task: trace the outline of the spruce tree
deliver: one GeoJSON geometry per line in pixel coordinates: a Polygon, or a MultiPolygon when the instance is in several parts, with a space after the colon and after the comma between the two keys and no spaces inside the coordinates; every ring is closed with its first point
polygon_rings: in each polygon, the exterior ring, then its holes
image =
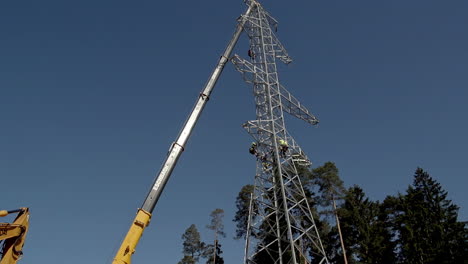
{"type": "Polygon", "coordinates": [[[251,200],[251,196],[254,190],[254,185],[244,185],[240,191],[236,199],[236,206],[237,210],[233,220],[236,224],[236,235],[233,237],[236,239],[245,238],[247,230],[248,219],[249,213],[249,208],[251,200]]]}
{"type": "Polygon", "coordinates": [[[398,259],[400,263],[429,264],[438,264],[463,263],[468,259],[467,250],[467,230],[464,223],[458,221],[458,206],[454,205],[451,200],[447,199],[448,193],[442,188],[440,184],[421,168],[417,168],[412,185],[408,187],[405,195],[400,195],[396,198],[387,198],[387,204],[391,205],[393,210],[392,217],[393,226],[398,247],[398,259]]]}
{"type": "Polygon", "coordinates": [[[391,240],[391,235],[384,222],[380,208],[380,204],[367,198],[364,192],[360,187],[356,185],[348,189],[346,196],[344,198],[344,202],[338,210],[341,219],[343,235],[348,256],[348,263],[376,264],[395,263],[393,251],[394,246],[391,240]]]}

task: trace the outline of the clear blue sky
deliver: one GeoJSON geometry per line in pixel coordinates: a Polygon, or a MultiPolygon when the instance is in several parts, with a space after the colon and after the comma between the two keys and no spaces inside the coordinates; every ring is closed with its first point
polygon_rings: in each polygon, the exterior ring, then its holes
{"type": "MultiPolygon", "coordinates": [[[[26,205],[31,208],[31,227],[25,248],[24,264],[67,263],[109,263],[143,200],[166,154],[233,31],[236,19],[246,8],[241,0],[223,1],[82,1],[1,1],[0,9],[0,207],[7,210],[26,205]]],[[[468,126],[466,120],[468,109],[468,1],[384,1],[358,0],[352,1],[264,1],[266,7],[280,22],[278,35],[294,60],[292,65],[282,68],[280,78],[285,86],[322,121],[316,129],[296,120],[288,119],[289,130],[316,165],[330,160],[336,162],[347,187],[357,183],[375,200],[404,191],[411,182],[414,171],[419,166],[428,171],[449,193],[449,197],[460,207],[460,220],[468,220],[467,170],[468,126]]],[[[242,186],[253,181],[255,162],[247,150],[251,140],[240,125],[255,116],[251,87],[247,86],[232,66],[228,64],[197,127],[155,210],[152,222],[140,242],[133,263],[176,263],[182,256],[181,234],[192,222],[198,226],[205,241],[212,238],[205,228],[212,209],[223,208],[226,212],[225,223],[228,237],[222,241],[226,263],[241,263],[243,242],[232,240],[235,197],[242,186]]],[[[243,36],[235,51],[246,57],[247,41],[243,36]]]]}

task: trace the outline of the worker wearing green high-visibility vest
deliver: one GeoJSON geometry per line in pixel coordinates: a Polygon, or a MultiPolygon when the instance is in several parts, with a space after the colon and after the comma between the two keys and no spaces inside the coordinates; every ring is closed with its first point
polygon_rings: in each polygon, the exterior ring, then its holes
{"type": "Polygon", "coordinates": [[[284,158],[286,153],[288,149],[288,146],[287,141],[283,140],[284,139],[279,139],[279,149],[282,157],[284,158]]]}

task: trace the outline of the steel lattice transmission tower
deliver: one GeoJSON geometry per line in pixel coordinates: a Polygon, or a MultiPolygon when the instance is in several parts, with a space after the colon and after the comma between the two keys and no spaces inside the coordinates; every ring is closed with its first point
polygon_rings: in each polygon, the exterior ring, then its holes
{"type": "Polygon", "coordinates": [[[243,28],[250,40],[249,61],[235,55],[231,59],[237,70],[241,72],[246,82],[253,85],[255,99],[257,119],[246,123],[244,127],[257,143],[256,151],[257,163],[253,195],[251,201],[247,230],[244,264],[260,264],[277,263],[281,264],[318,263],[328,263],[308,199],[303,188],[298,170],[302,166],[311,166],[310,161],[292,137],[288,134],[284,121],[284,112],[314,125],[318,123],[317,118],[313,115],[279,83],[276,60],[280,60],[288,65],[292,60],[285,49],[274,34],[277,22],[256,0],[245,1],[251,11],[240,17],[238,23],[245,24],[243,28]],[[287,149],[280,146],[283,141],[287,141],[287,149]]]}

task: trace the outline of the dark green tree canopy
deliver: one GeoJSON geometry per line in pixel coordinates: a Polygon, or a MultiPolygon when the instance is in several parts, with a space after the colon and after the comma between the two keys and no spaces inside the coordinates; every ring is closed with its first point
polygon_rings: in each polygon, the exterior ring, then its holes
{"type": "MultiPolygon", "coordinates": [[[[355,185],[347,190],[343,203],[338,209],[338,213],[340,217],[342,231],[349,263],[361,263],[378,264],[393,263],[395,262],[393,251],[394,246],[391,240],[391,234],[386,227],[384,222],[381,217],[380,203],[371,201],[360,187],[355,185]]],[[[337,261],[341,262],[341,258],[337,257],[337,261]]]]}
{"type": "Polygon", "coordinates": [[[207,259],[206,264],[224,264],[224,260],[222,256],[221,256],[223,252],[221,249],[222,245],[218,242],[220,241],[215,241],[214,245],[211,245],[211,244],[207,246],[203,257],[207,259]],[[213,256],[215,255],[216,252],[216,257],[214,259],[213,256]]]}
{"type": "MultiPolygon", "coordinates": [[[[337,227],[334,221],[327,217],[320,219],[317,212],[327,215],[333,211],[331,206],[334,201],[338,201],[336,213],[340,220],[348,264],[468,264],[468,231],[466,223],[458,219],[458,207],[448,198],[448,194],[437,181],[421,168],[417,168],[414,175],[413,182],[407,189],[405,193],[388,196],[383,202],[373,201],[367,197],[363,189],[356,185],[346,190],[334,163],[328,162],[322,166],[312,170],[306,167],[299,168],[299,174],[312,210],[317,219],[316,223],[327,252],[331,264],[343,264],[344,260],[340,245],[337,227]]],[[[237,210],[234,220],[237,226],[236,238],[245,237],[251,196],[254,190],[254,185],[245,185],[237,196],[236,203],[237,210]]],[[[272,239],[272,235],[262,234],[263,229],[261,228],[251,235],[267,244],[272,239]]],[[[256,259],[257,263],[271,263],[275,256],[263,254],[257,254],[256,259]]],[[[312,264],[316,264],[314,257],[310,255],[312,264]]],[[[264,219],[266,226],[269,219],[264,219]]],[[[257,210],[255,204],[251,208],[257,210]]],[[[300,214],[301,210],[294,213],[300,214]]]]}
{"type": "Polygon", "coordinates": [[[442,188],[440,184],[421,168],[417,168],[412,185],[408,187],[406,194],[387,198],[385,202],[387,213],[389,210],[389,219],[392,223],[397,245],[398,259],[401,263],[431,264],[442,263],[461,263],[468,259],[467,250],[467,230],[464,223],[458,221],[458,207],[453,204],[451,200],[447,199],[448,193],[442,188]]]}
{"type": "Polygon", "coordinates": [[[345,194],[346,190],[343,182],[339,176],[339,171],[334,162],[327,162],[323,165],[312,170],[310,174],[310,181],[306,183],[311,190],[317,194],[314,197],[319,206],[323,208],[322,210],[322,214],[329,215],[334,211],[330,208],[335,201],[341,201],[345,194]]]}
{"type": "Polygon", "coordinates": [[[237,210],[233,220],[236,224],[236,232],[235,239],[239,239],[245,237],[246,233],[249,212],[249,208],[251,199],[251,195],[253,194],[254,190],[254,185],[244,185],[236,198],[236,206],[237,210]]]}
{"type": "Polygon", "coordinates": [[[318,186],[321,193],[323,193],[322,198],[325,200],[331,200],[332,196],[336,198],[343,198],[341,197],[345,192],[344,183],[340,178],[338,169],[334,163],[329,161],[323,165],[312,170],[312,183],[318,186]]]}
{"type": "Polygon", "coordinates": [[[183,259],[178,262],[178,264],[195,264],[196,262],[193,257],[189,256],[184,256],[183,259]]]}

